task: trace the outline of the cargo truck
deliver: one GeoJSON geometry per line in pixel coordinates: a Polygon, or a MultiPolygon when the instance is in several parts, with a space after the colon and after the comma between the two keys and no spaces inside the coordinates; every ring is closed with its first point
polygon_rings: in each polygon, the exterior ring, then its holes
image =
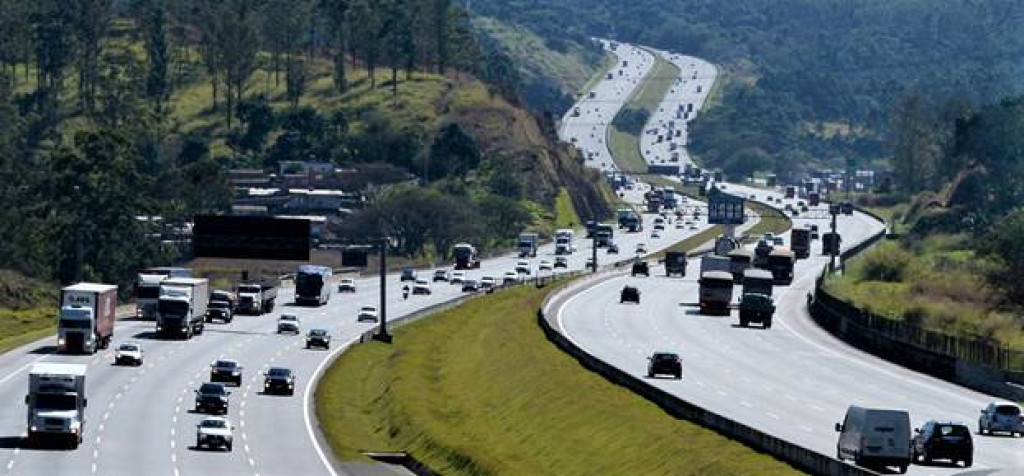
{"type": "Polygon", "coordinates": [[[599,224],[596,228],[596,245],[600,248],[610,246],[614,240],[614,226],[610,224],[599,224]]]}
{"type": "Polygon", "coordinates": [[[309,304],[317,306],[326,304],[329,302],[332,292],[331,280],[333,275],[333,271],[330,267],[315,265],[303,265],[298,268],[295,278],[295,295],[294,299],[296,304],[303,305],[309,304]]]}
{"type": "Polygon", "coordinates": [[[677,274],[682,277],[685,277],[686,273],[687,260],[687,256],[685,252],[668,251],[666,253],[664,262],[667,276],[671,277],[672,275],[677,274]]]}
{"type": "Polygon", "coordinates": [[[136,317],[142,319],[155,319],[156,317],[160,286],[163,280],[173,277],[192,277],[192,270],[188,268],[172,267],[155,267],[145,269],[139,272],[136,282],[135,292],[136,304],[136,317]]]}
{"type": "Polygon", "coordinates": [[[810,257],[811,239],[811,230],[804,228],[794,228],[791,232],[791,242],[792,250],[795,255],[796,259],[802,259],[810,257]]]}
{"type": "Polygon", "coordinates": [[[733,278],[731,272],[731,264],[729,258],[718,256],[706,255],[701,258],[699,285],[699,305],[701,314],[729,314],[732,297],[733,278]]]}
{"type": "Polygon", "coordinates": [[[478,254],[477,249],[472,245],[465,243],[461,243],[454,245],[453,250],[455,261],[454,269],[459,270],[476,269],[480,268],[481,263],[478,254]]]}
{"type": "Polygon", "coordinates": [[[49,438],[60,440],[72,448],[77,448],[83,440],[85,417],[85,410],[87,403],[85,391],[86,375],[86,365],[44,362],[34,364],[29,373],[28,390],[25,400],[27,408],[27,437],[29,444],[35,445],[49,438]]]}
{"type": "Polygon", "coordinates": [[[535,233],[521,233],[519,236],[517,245],[518,253],[520,258],[531,258],[536,257],[539,243],[539,236],[535,233]]]}
{"type": "Polygon", "coordinates": [[[60,352],[69,352],[94,354],[97,350],[106,348],[112,338],[117,304],[117,287],[112,285],[89,283],[79,283],[61,289],[61,307],[59,312],[57,330],[57,347],[60,352]]]}
{"type": "Polygon", "coordinates": [[[749,323],[754,322],[761,324],[766,329],[771,327],[775,307],[772,296],[774,278],[771,272],[760,269],[748,269],[743,272],[742,289],[739,304],[739,319],[741,327],[746,327],[749,323]]]}
{"type": "Polygon", "coordinates": [[[768,268],[774,277],[775,284],[788,284],[792,282],[793,278],[795,255],[790,249],[783,247],[776,247],[769,253],[768,260],[768,268]]]}
{"type": "Polygon", "coordinates": [[[796,194],[796,187],[792,185],[790,185],[785,187],[784,198],[788,199],[792,199],[795,198],[796,194]]]}
{"type": "Polygon", "coordinates": [[[822,235],[822,245],[823,255],[840,254],[841,238],[840,234],[832,232],[829,232],[822,235]]]}
{"type": "Polygon", "coordinates": [[[237,301],[235,307],[235,312],[239,314],[250,314],[259,315],[272,312],[275,305],[279,284],[277,279],[269,279],[259,282],[249,282],[239,283],[236,288],[237,301]]]}
{"type": "Polygon", "coordinates": [[[555,255],[563,255],[572,254],[572,244],[574,236],[574,231],[570,229],[558,229],[555,234],[555,255]]]}
{"type": "Polygon", "coordinates": [[[164,281],[161,287],[156,328],[157,334],[165,338],[174,337],[183,337],[190,340],[193,335],[203,334],[209,296],[209,281],[204,278],[171,278],[164,281]]]}

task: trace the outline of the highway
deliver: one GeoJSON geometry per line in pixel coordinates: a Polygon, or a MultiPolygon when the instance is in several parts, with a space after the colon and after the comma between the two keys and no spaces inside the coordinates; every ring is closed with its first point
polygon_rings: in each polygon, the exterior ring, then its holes
{"type": "Polygon", "coordinates": [[[584,92],[583,97],[563,117],[559,135],[562,140],[574,144],[586,159],[588,166],[602,170],[613,171],[617,169],[607,142],[608,129],[612,121],[650,72],[654,64],[654,56],[643,49],[628,45],[613,46],[614,42],[606,40],[600,40],[606,51],[615,58],[614,66],[609,70],[610,79],[606,76],[588,92],[584,92]]]}
{"type": "MultiPolygon", "coordinates": [[[[294,289],[282,288],[275,312],[262,316],[237,316],[232,324],[208,324],[205,334],[190,341],[171,341],[155,339],[153,322],[130,319],[118,321],[114,344],[129,340],[143,344],[147,363],[141,368],[113,366],[111,349],[92,356],[53,355],[53,337],[0,355],[0,403],[7,409],[0,413],[0,475],[43,475],[70,474],[179,476],[220,474],[247,475],[343,474],[328,465],[330,460],[315,443],[310,405],[312,379],[343,344],[357,338],[374,324],[354,322],[358,306],[378,304],[379,277],[358,279],[356,294],[335,294],[327,305],[320,307],[297,307],[290,304],[294,289]],[[85,441],[79,449],[71,451],[27,447],[22,440],[26,427],[25,399],[28,368],[36,361],[88,363],[85,441]],[[210,363],[219,358],[237,359],[244,368],[244,384],[231,390],[229,417],[236,427],[233,453],[195,450],[195,426],[203,416],[192,412],[195,388],[208,379],[210,363]],[[276,317],[285,311],[301,317],[303,331],[316,327],[328,328],[333,335],[332,351],[304,350],[304,336],[276,335],[276,317]],[[298,377],[295,397],[262,395],[262,372],[269,366],[290,367],[298,377]]],[[[398,275],[388,276],[388,311],[391,318],[461,296],[461,287],[436,282],[431,296],[412,296],[403,301],[398,275]]],[[[644,242],[652,253],[708,227],[702,222],[697,230],[678,230],[670,225],[661,239],[651,239],[648,234],[617,234],[620,255],[609,255],[599,249],[599,265],[630,257],[637,243],[644,242]]],[[[467,273],[472,279],[487,275],[500,279],[502,274],[513,269],[517,258],[509,255],[483,261],[483,269],[467,273]]],[[[569,269],[581,269],[590,253],[590,242],[577,233],[577,252],[570,257],[569,269]]],[[[547,244],[532,261],[535,270],[541,260],[554,261],[553,245],[547,244]]],[[[643,187],[637,187],[624,197],[629,201],[642,201],[643,187]]],[[[651,217],[647,217],[646,230],[652,230],[651,217]]]]}
{"type": "MultiPolygon", "coordinates": [[[[979,411],[990,402],[998,399],[902,368],[848,346],[820,329],[806,313],[806,297],[828,257],[821,257],[820,241],[815,241],[811,258],[798,261],[794,283],[774,288],[777,305],[776,324],[772,329],[739,328],[735,310],[730,317],[701,316],[696,309],[681,304],[697,302],[699,259],[690,260],[687,278],[665,278],[663,269],[656,269],[651,278],[618,276],[576,294],[555,312],[563,333],[583,349],[606,362],[642,378],[646,373],[646,357],[657,350],[678,352],[684,360],[684,377],[681,381],[651,380],[660,388],[710,410],[827,455],[835,455],[838,436],[833,426],[842,419],[849,404],[909,410],[915,428],[930,419],[961,421],[975,429],[979,411]],[[618,303],[618,293],[624,285],[638,286],[644,298],[639,306],[618,303]]],[[[947,465],[911,466],[910,475],[1024,475],[1024,457],[1019,439],[975,435],[975,466],[968,470],[947,465]]],[[[883,227],[867,215],[840,216],[838,225],[845,249],[862,241],[883,227]]],[[[651,147],[652,134],[643,135],[646,160],[659,162],[666,151],[651,147]]],[[[727,191],[764,200],[766,191],[729,184],[727,191]]],[[[672,111],[679,100],[669,95],[659,112],[672,111]]],[[[662,118],[656,116],[648,126],[663,131],[662,118]]],[[[794,227],[802,227],[808,220],[795,218],[794,227]]],[[[816,220],[823,232],[828,222],[816,220]]],[[[692,75],[693,71],[684,69],[682,76],[692,75]]],[[[686,58],[661,52],[669,58],[686,58]]]]}
{"type": "Polygon", "coordinates": [[[675,54],[661,50],[649,49],[655,54],[677,67],[680,73],[656,110],[652,114],[640,138],[640,144],[642,155],[649,165],[678,165],[681,171],[684,165],[693,162],[686,149],[689,140],[688,125],[703,108],[717,78],[717,68],[709,62],[690,56],[675,54]]]}

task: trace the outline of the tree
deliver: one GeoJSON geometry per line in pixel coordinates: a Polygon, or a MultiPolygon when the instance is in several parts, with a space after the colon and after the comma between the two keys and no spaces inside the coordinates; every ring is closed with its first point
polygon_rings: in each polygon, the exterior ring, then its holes
{"type": "Polygon", "coordinates": [[[463,176],[471,170],[476,168],[480,162],[480,155],[473,138],[466,134],[457,123],[449,123],[438,132],[430,148],[428,160],[424,165],[423,180],[429,181],[430,177],[441,178],[450,176],[459,177],[463,176]]]}
{"type": "Polygon", "coordinates": [[[354,0],[351,11],[352,35],[358,50],[362,57],[370,79],[370,87],[374,88],[376,84],[375,73],[380,53],[383,23],[379,7],[370,0],[354,0]]]}
{"type": "Polygon", "coordinates": [[[227,112],[226,116],[228,129],[232,128],[232,118],[236,112],[235,105],[241,101],[248,81],[257,67],[256,56],[259,47],[258,36],[253,25],[254,21],[249,2],[242,0],[233,0],[223,13],[217,46],[218,56],[223,67],[226,86],[227,112]]]}
{"type": "Polygon", "coordinates": [[[1024,232],[1024,209],[1017,208],[999,221],[978,241],[978,250],[980,254],[994,261],[997,265],[990,268],[988,279],[995,287],[1001,290],[1009,301],[1019,306],[1024,304],[1024,282],[1021,278],[1024,274],[1024,242],[1020,238],[1024,232]]]}
{"type": "Polygon", "coordinates": [[[142,17],[141,24],[143,30],[148,60],[148,67],[146,79],[146,95],[150,98],[154,109],[159,115],[163,110],[163,106],[170,93],[170,84],[168,78],[167,23],[166,9],[162,1],[144,2],[144,9],[141,13],[142,17]]]}
{"type": "Polygon", "coordinates": [[[349,28],[348,23],[348,14],[350,6],[350,0],[320,0],[320,9],[325,15],[328,25],[328,29],[331,39],[331,45],[333,52],[333,78],[335,89],[340,93],[347,92],[348,86],[345,64],[345,53],[347,49],[347,40],[349,28]]]}
{"type": "Polygon", "coordinates": [[[74,25],[74,36],[78,43],[77,60],[79,105],[87,114],[92,112],[94,99],[99,71],[98,61],[100,57],[102,39],[106,33],[112,0],[72,0],[69,5],[74,25]]]}
{"type": "Polygon", "coordinates": [[[433,18],[434,38],[436,50],[436,55],[437,73],[444,74],[448,66],[449,52],[449,24],[451,9],[451,0],[431,0],[433,5],[433,18]]]}

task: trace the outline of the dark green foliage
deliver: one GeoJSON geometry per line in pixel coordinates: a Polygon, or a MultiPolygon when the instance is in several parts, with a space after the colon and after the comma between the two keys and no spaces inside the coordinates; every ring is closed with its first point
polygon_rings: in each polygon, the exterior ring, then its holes
{"type": "Polygon", "coordinates": [[[613,126],[621,131],[638,136],[643,133],[643,129],[647,123],[650,117],[650,113],[644,109],[637,109],[625,107],[617,114],[613,121],[613,126]]]}
{"type": "Polygon", "coordinates": [[[262,152],[267,136],[277,127],[277,118],[272,108],[263,97],[245,101],[238,106],[238,118],[244,125],[244,133],[234,135],[229,141],[229,145],[244,153],[257,153],[262,152]]]}
{"type": "Polygon", "coordinates": [[[424,179],[438,178],[454,176],[459,177],[463,176],[471,170],[476,168],[480,161],[480,154],[472,138],[466,134],[458,124],[451,123],[441,128],[435,137],[430,149],[428,162],[424,168],[424,179]]]}
{"type": "Polygon", "coordinates": [[[994,261],[998,265],[990,270],[988,278],[990,282],[1000,289],[1010,301],[1019,306],[1024,304],[1024,242],[1021,238],[1024,234],[1024,209],[1018,208],[1006,216],[995,225],[989,231],[982,239],[978,240],[978,249],[980,254],[994,261]]]}

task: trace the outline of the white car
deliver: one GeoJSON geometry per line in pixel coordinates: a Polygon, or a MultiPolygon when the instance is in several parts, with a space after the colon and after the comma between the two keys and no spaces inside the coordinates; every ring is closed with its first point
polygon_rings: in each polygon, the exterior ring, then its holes
{"type": "Polygon", "coordinates": [[[452,271],[449,281],[452,284],[461,284],[466,278],[465,272],[460,271],[452,271]]]}
{"type": "Polygon", "coordinates": [[[296,334],[300,333],[300,321],[297,315],[291,314],[282,314],[278,320],[277,327],[277,333],[291,332],[296,334]]]}
{"type": "Polygon", "coordinates": [[[353,293],[356,292],[356,287],[355,280],[351,278],[344,278],[339,281],[337,289],[339,293],[344,292],[349,292],[353,293]]]}
{"type": "Polygon", "coordinates": [[[233,445],[233,426],[225,417],[206,417],[197,426],[197,449],[206,448],[210,449],[225,448],[228,452],[232,451],[233,445]]]}
{"type": "Polygon", "coordinates": [[[412,295],[429,295],[432,293],[430,284],[427,280],[417,279],[412,289],[412,295]]]}
{"type": "Polygon", "coordinates": [[[480,279],[480,287],[483,289],[491,289],[495,287],[497,283],[494,277],[489,276],[485,276],[480,279]]]}
{"type": "Polygon", "coordinates": [[[504,285],[513,284],[517,283],[520,278],[518,272],[514,271],[509,271],[504,273],[503,277],[503,281],[502,281],[504,285]]]}
{"type": "Polygon", "coordinates": [[[359,311],[357,317],[357,322],[361,322],[367,320],[375,322],[379,321],[379,316],[377,308],[374,306],[362,306],[359,311]]]}
{"type": "Polygon", "coordinates": [[[648,252],[646,245],[643,243],[639,243],[636,245],[635,252],[637,254],[644,254],[648,252]]]}
{"type": "Polygon", "coordinates": [[[119,345],[115,352],[115,357],[114,361],[115,365],[134,365],[139,366],[143,365],[143,350],[140,344],[132,342],[126,342],[119,345]]]}
{"type": "Polygon", "coordinates": [[[516,263],[515,268],[515,273],[525,274],[529,275],[531,267],[530,262],[525,260],[521,260],[516,263]]]}
{"type": "Polygon", "coordinates": [[[553,269],[552,263],[547,260],[541,260],[539,264],[539,270],[542,271],[552,271],[553,269]]]}

